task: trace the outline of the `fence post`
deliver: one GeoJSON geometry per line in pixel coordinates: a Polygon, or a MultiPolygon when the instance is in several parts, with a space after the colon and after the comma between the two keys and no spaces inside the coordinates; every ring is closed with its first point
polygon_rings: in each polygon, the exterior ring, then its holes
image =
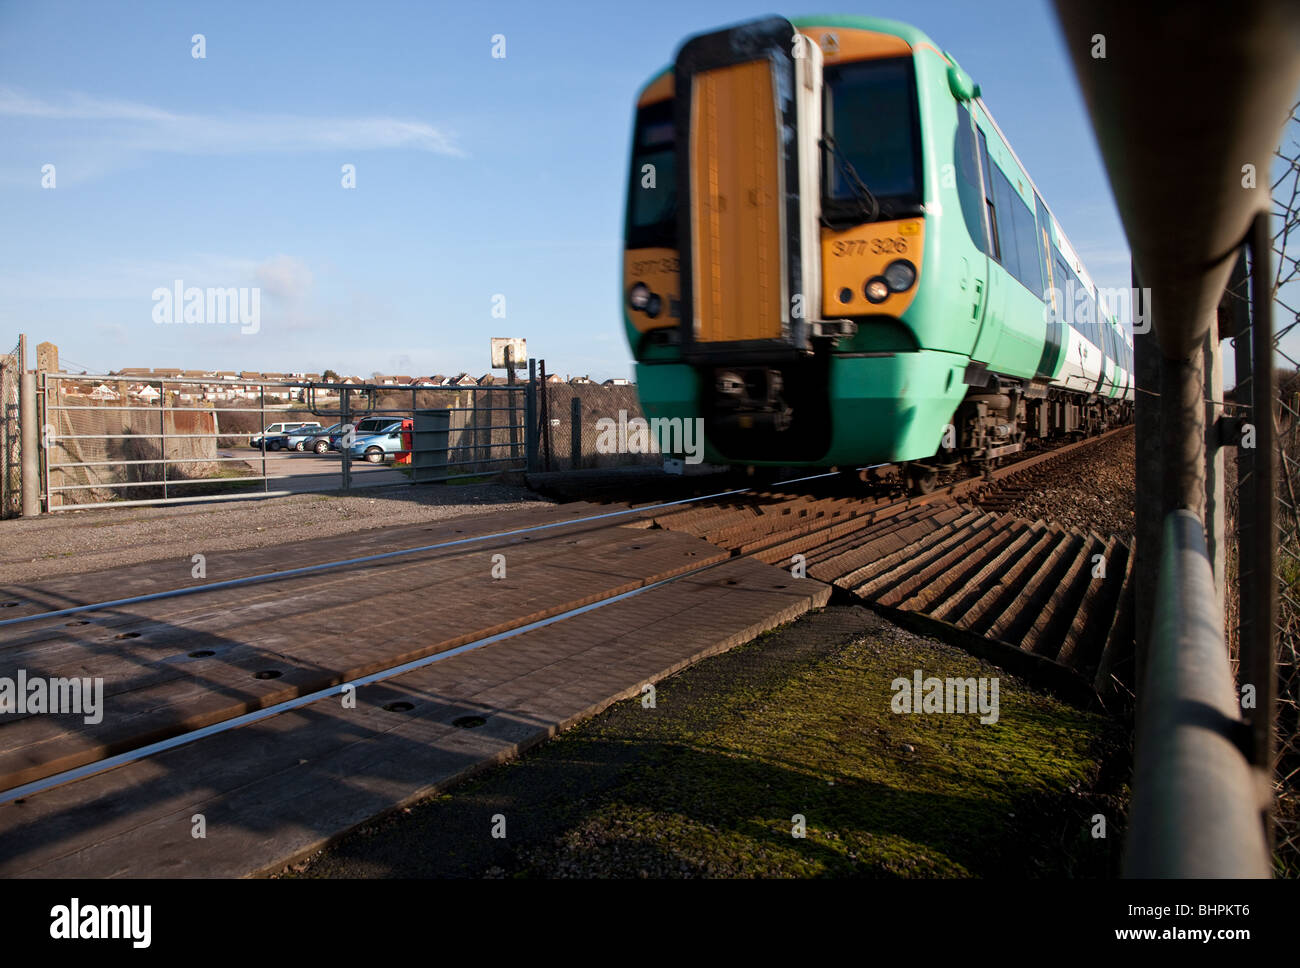
{"type": "Polygon", "coordinates": [[[1143,297],[1135,266],[1132,271],[1133,316],[1138,319],[1141,306],[1142,318],[1149,320],[1146,331],[1134,333],[1135,397],[1134,406],[1136,469],[1135,560],[1133,569],[1135,620],[1135,661],[1134,678],[1140,707],[1153,618],[1163,521],[1162,485],[1161,380],[1163,355],[1150,322],[1152,309],[1150,305],[1140,305],[1143,297]]]}
{"type": "Polygon", "coordinates": [[[25,345],[20,352],[19,361],[20,385],[19,416],[21,440],[22,513],[24,517],[38,516],[41,512],[40,501],[39,419],[37,413],[37,377],[35,372],[28,373],[25,369],[25,345]]]}
{"type": "MultiPolygon", "coordinates": [[[[341,490],[349,491],[351,482],[350,457],[351,434],[345,429],[342,439],[343,445],[341,449],[341,490]]],[[[345,427],[349,427],[351,423],[350,406],[350,388],[342,387],[340,391],[341,399],[341,421],[345,427]]]]}
{"type": "Polygon", "coordinates": [[[541,443],[544,456],[543,461],[543,470],[549,472],[551,468],[551,413],[549,405],[549,388],[545,361],[544,359],[540,361],[540,399],[541,443]]]}
{"type": "Polygon", "coordinates": [[[525,463],[528,471],[533,472],[537,470],[538,461],[537,444],[538,433],[537,418],[537,379],[536,362],[535,358],[529,358],[529,376],[525,394],[525,463]]]}
{"type": "Polygon", "coordinates": [[[571,470],[580,469],[582,457],[581,414],[581,398],[575,394],[571,399],[570,453],[571,459],[571,470]]]}
{"type": "MultiPolygon", "coordinates": [[[[1253,560],[1247,563],[1245,547],[1241,551],[1239,575],[1253,574],[1255,578],[1253,627],[1250,641],[1243,635],[1240,644],[1240,682],[1256,685],[1256,704],[1251,720],[1253,762],[1271,782],[1273,770],[1273,723],[1277,690],[1275,657],[1278,598],[1275,574],[1277,456],[1275,450],[1274,402],[1276,397],[1275,352],[1273,337],[1273,281],[1271,265],[1272,245],[1269,210],[1256,213],[1249,235],[1251,283],[1251,388],[1255,433],[1254,476],[1249,489],[1258,533],[1250,550],[1253,560]]],[[[1270,796],[1268,818],[1269,847],[1273,843],[1272,814],[1273,801],[1270,796]]]]}
{"type": "Polygon", "coordinates": [[[166,440],[166,412],[165,383],[159,381],[160,399],[160,456],[164,499],[168,498],[167,483],[166,440]]]}
{"type": "MultiPolygon", "coordinates": [[[[518,460],[518,410],[515,390],[508,390],[509,406],[508,415],[509,421],[510,461],[518,460]]],[[[504,347],[504,355],[507,373],[507,386],[513,388],[516,384],[515,363],[513,355],[513,347],[510,343],[504,347]]],[[[489,446],[488,460],[492,459],[491,450],[489,446]]]]}
{"type": "Polygon", "coordinates": [[[260,393],[259,414],[259,439],[261,454],[262,474],[264,493],[269,492],[269,481],[267,477],[267,464],[266,460],[267,444],[265,433],[266,428],[265,395],[265,384],[261,384],[259,389],[260,393]]]}

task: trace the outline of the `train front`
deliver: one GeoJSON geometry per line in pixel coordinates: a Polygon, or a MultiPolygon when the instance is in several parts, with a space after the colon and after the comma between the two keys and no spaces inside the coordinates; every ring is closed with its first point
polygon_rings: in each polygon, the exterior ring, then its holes
{"type": "Polygon", "coordinates": [[[770,18],[689,39],[671,66],[641,91],[635,117],[626,221],[623,301],[627,335],[637,363],[637,387],[647,417],[703,419],[707,460],[718,463],[829,466],[921,459],[934,455],[965,388],[962,377],[969,358],[926,345],[927,288],[921,275],[928,258],[937,261],[938,238],[927,238],[927,201],[916,49],[925,37],[899,23],[843,18],[797,27],[782,18],[770,18]]]}

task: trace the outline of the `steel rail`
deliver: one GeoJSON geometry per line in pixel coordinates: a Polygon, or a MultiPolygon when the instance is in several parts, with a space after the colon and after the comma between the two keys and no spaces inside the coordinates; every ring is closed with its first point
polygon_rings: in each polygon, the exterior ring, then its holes
{"type": "Polygon", "coordinates": [[[335,686],[331,686],[269,706],[118,754],[0,792],[0,805],[189,744],[201,739],[260,721],[342,693],[349,687],[357,688],[393,678],[466,652],[554,624],[699,574],[735,560],[728,558],[644,586],[467,643],[448,650],[380,670],[335,686]]]}
{"type": "MultiPolygon", "coordinates": [[[[656,511],[668,507],[751,492],[755,487],[731,490],[644,507],[633,508],[563,521],[458,539],[410,548],[305,566],[286,570],[174,589],[142,595],[33,614],[0,621],[0,628],[98,611],[229,588],[241,587],[279,579],[319,573],[340,568],[386,560],[483,541],[493,540],[608,519],[656,511]]],[[[802,477],[763,486],[776,487],[838,475],[838,471],[802,477]]]]}

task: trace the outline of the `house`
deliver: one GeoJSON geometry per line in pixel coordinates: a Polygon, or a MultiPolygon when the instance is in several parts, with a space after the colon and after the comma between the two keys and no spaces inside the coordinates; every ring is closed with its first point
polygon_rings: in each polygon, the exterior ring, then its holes
{"type": "Polygon", "coordinates": [[[546,380],[547,384],[563,384],[568,383],[566,379],[557,373],[552,373],[547,375],[546,380]]]}
{"type": "Polygon", "coordinates": [[[477,381],[466,373],[462,372],[452,380],[450,385],[457,386],[472,386],[477,385],[477,381]]]}
{"type": "Polygon", "coordinates": [[[613,386],[625,386],[630,385],[631,381],[625,378],[611,378],[603,382],[602,386],[610,387],[613,386]]]}
{"type": "Polygon", "coordinates": [[[497,381],[493,374],[487,373],[478,379],[477,385],[482,386],[491,386],[497,381]]]}
{"type": "Polygon", "coordinates": [[[119,399],[119,395],[106,384],[101,382],[90,394],[91,398],[101,400],[115,400],[119,399]]]}
{"type": "Polygon", "coordinates": [[[594,383],[588,376],[579,376],[577,377],[573,377],[569,382],[573,385],[590,385],[594,383]]]}
{"type": "Polygon", "coordinates": [[[136,384],[128,388],[129,395],[148,403],[152,403],[157,401],[161,395],[155,387],[150,384],[136,384]]]}

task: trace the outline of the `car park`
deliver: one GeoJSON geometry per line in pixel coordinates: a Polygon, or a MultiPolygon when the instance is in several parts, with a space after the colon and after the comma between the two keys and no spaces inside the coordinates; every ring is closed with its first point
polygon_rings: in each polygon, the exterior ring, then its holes
{"type": "Polygon", "coordinates": [[[261,449],[264,443],[267,450],[277,450],[284,446],[284,438],[288,432],[305,427],[321,428],[319,422],[293,421],[291,422],[278,422],[267,426],[260,434],[256,434],[250,437],[250,446],[256,449],[261,449]]]}
{"type": "MultiPolygon", "coordinates": [[[[314,449],[318,453],[323,453],[323,450],[316,450],[315,443],[324,436],[342,427],[342,424],[336,424],[328,428],[323,428],[318,424],[306,424],[283,435],[285,449],[301,452],[314,449]]],[[[324,449],[328,450],[328,441],[326,440],[324,449]]]]}

